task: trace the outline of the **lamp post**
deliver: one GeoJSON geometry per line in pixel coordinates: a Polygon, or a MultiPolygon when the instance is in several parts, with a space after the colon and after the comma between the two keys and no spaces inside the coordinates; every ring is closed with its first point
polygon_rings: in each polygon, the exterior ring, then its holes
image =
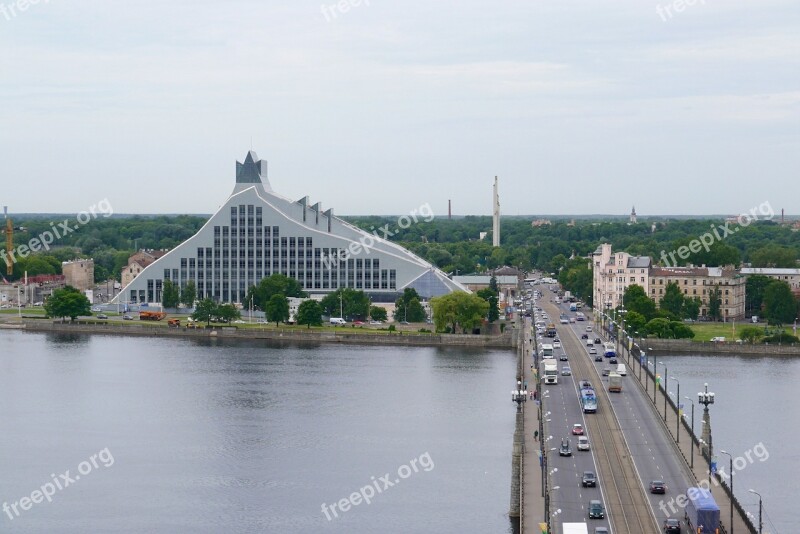
{"type": "Polygon", "coordinates": [[[752,489],[748,489],[749,492],[755,494],[759,497],[759,526],[758,530],[759,534],[762,534],[763,525],[762,518],[762,498],[761,494],[757,492],[752,489]]]}
{"type": "Polygon", "coordinates": [[[693,466],[694,452],[694,445],[695,441],[694,436],[694,402],[689,396],[685,396],[685,399],[689,401],[692,405],[691,412],[691,467],[693,470],[694,464],[693,466]]]}
{"type": "MultiPolygon", "coordinates": [[[[724,454],[729,456],[729,474],[731,495],[733,496],[733,460],[732,455],[724,450],[720,450],[720,453],[724,454]]],[[[730,534],[734,534],[733,517],[733,503],[731,503],[730,510],[730,534]]]]}
{"type": "Polygon", "coordinates": [[[676,441],[679,445],[680,441],[680,425],[682,416],[682,412],[680,400],[680,383],[678,378],[673,376],[672,378],[677,384],[677,390],[675,399],[676,401],[677,414],[676,433],[676,441]]]}
{"type": "Polygon", "coordinates": [[[521,404],[527,400],[527,391],[522,389],[522,381],[517,381],[517,390],[512,390],[512,402],[517,402],[517,411],[521,413],[521,404]]]}
{"type": "Polygon", "coordinates": [[[715,402],[715,394],[708,391],[708,384],[704,383],[704,391],[698,393],[698,402],[704,406],[703,421],[703,439],[707,447],[708,454],[709,468],[712,460],[713,450],[711,434],[709,408],[707,407],[715,402]]]}
{"type": "Polygon", "coordinates": [[[667,400],[668,378],[668,372],[667,367],[664,363],[664,377],[663,383],[664,387],[664,421],[666,424],[667,418],[667,400]]]}
{"type": "MultiPolygon", "coordinates": [[[[654,354],[653,357],[654,361],[653,370],[653,380],[654,384],[653,401],[657,409],[657,393],[658,389],[657,378],[657,354],[654,354]]],[[[648,349],[649,352],[653,349],[648,349]]]]}

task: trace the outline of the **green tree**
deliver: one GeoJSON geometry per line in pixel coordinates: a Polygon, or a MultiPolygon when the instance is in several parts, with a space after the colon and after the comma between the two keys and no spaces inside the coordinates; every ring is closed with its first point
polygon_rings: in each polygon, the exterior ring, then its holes
{"type": "Polygon", "coordinates": [[[384,307],[378,306],[370,306],[370,316],[372,320],[377,321],[382,321],[384,322],[388,320],[388,315],[387,311],[384,307]]]}
{"type": "Polygon", "coordinates": [[[739,333],[739,338],[748,343],[756,343],[763,335],[763,328],[751,326],[747,326],[740,329],[738,333],[739,333]]]}
{"type": "Polygon", "coordinates": [[[656,307],[654,301],[647,295],[642,287],[636,284],[634,284],[627,287],[624,293],[623,300],[625,308],[630,311],[634,311],[641,314],[649,321],[655,316],[656,307]]]}
{"type": "Polygon", "coordinates": [[[229,323],[233,320],[240,319],[241,315],[240,311],[232,304],[228,303],[217,305],[215,311],[215,315],[219,320],[224,322],[229,323]]]}
{"type": "Polygon", "coordinates": [[[189,280],[186,284],[181,293],[181,301],[185,306],[190,308],[193,306],[197,296],[196,286],[194,280],[189,280]]]}
{"type": "Polygon", "coordinates": [[[641,334],[645,334],[645,328],[647,321],[645,317],[641,314],[635,311],[630,311],[625,314],[625,327],[628,332],[638,332],[641,334]]]}
{"type": "Polygon", "coordinates": [[[370,303],[369,298],[363,291],[350,288],[341,288],[336,291],[328,294],[322,299],[321,304],[323,310],[323,314],[332,317],[341,317],[348,320],[359,319],[364,319],[368,316],[370,303]]]}
{"type": "Polygon", "coordinates": [[[672,337],[672,330],[669,320],[664,318],[656,318],[649,321],[646,325],[646,330],[649,335],[653,335],[661,339],[672,337]]]}
{"type": "Polygon", "coordinates": [[[669,282],[666,287],[664,294],[660,302],[660,309],[665,310],[677,317],[681,317],[682,311],[684,304],[684,296],[676,282],[669,282]]]}
{"type": "Polygon", "coordinates": [[[690,327],[683,323],[679,321],[671,321],[670,326],[672,338],[677,339],[691,339],[695,337],[695,333],[690,327]]]}
{"type": "Polygon", "coordinates": [[[797,303],[789,285],[783,281],[773,280],[767,287],[764,294],[764,301],[765,315],[771,324],[784,324],[791,323],[797,318],[797,303]]]}
{"type": "Polygon", "coordinates": [[[395,306],[394,317],[395,321],[422,322],[426,320],[426,314],[424,308],[420,302],[420,298],[416,290],[412,288],[405,288],[402,296],[396,300],[395,306]]]}
{"type": "Polygon", "coordinates": [[[216,303],[212,299],[206,298],[201,300],[196,304],[195,309],[191,316],[196,321],[201,322],[205,322],[209,326],[212,318],[216,317],[217,307],[216,303]]]}
{"type": "Polygon", "coordinates": [[[165,308],[177,308],[180,301],[180,290],[179,286],[170,280],[164,280],[162,292],[162,306],[165,308]]]}
{"type": "Polygon", "coordinates": [[[311,299],[309,299],[304,301],[299,305],[296,319],[298,324],[305,324],[309,328],[312,326],[321,326],[322,322],[321,317],[323,312],[322,307],[318,301],[311,299]]]}
{"type": "Polygon", "coordinates": [[[455,292],[431,299],[431,305],[434,311],[434,319],[437,330],[442,331],[452,325],[452,331],[457,332],[459,326],[465,332],[472,330],[481,324],[488,312],[489,303],[476,295],[463,292],[455,292]]]}
{"type": "Polygon", "coordinates": [[[477,296],[485,300],[489,304],[489,308],[487,318],[488,322],[493,323],[499,319],[498,295],[490,287],[482,289],[477,292],[477,296]]]}
{"type": "Polygon", "coordinates": [[[681,316],[688,319],[697,320],[702,303],[701,299],[698,297],[691,298],[685,298],[683,303],[683,307],[681,316]]]}
{"type": "Polygon", "coordinates": [[[287,297],[281,294],[273,294],[269,301],[267,303],[265,311],[269,321],[274,321],[277,327],[281,321],[286,322],[289,318],[289,303],[287,297]]]}
{"type": "Polygon", "coordinates": [[[721,316],[721,305],[722,301],[721,296],[721,291],[717,285],[713,289],[709,290],[709,306],[708,315],[714,320],[720,320],[721,316]]]}
{"type": "Polygon", "coordinates": [[[768,285],[774,281],[772,278],[761,275],[750,275],[747,279],[745,288],[746,294],[745,296],[746,310],[751,315],[759,315],[761,312],[765,291],[768,285]]]}
{"type": "Polygon", "coordinates": [[[750,255],[752,266],[762,268],[796,268],[797,264],[798,254],[797,249],[773,244],[764,247],[754,250],[750,255]]]}
{"type": "Polygon", "coordinates": [[[302,290],[302,286],[298,281],[283,274],[274,274],[270,276],[262,279],[257,286],[250,287],[245,298],[245,303],[248,307],[252,301],[253,306],[264,311],[267,304],[273,295],[278,294],[288,297],[305,297],[308,295],[302,290]]]}
{"type": "Polygon", "coordinates": [[[91,315],[91,305],[87,297],[77,289],[71,286],[65,286],[65,287],[54,291],[44,304],[44,309],[49,317],[58,318],[62,318],[69,317],[72,322],[79,316],[87,316],[91,315]]]}

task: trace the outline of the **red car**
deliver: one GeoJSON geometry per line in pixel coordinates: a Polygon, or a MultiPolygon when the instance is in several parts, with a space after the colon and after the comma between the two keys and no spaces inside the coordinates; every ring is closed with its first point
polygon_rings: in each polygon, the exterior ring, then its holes
{"type": "Polygon", "coordinates": [[[353,325],[360,326],[366,324],[363,321],[357,320],[352,322],[353,325]]]}
{"type": "Polygon", "coordinates": [[[572,428],[572,434],[575,435],[582,435],[584,434],[584,430],[582,425],[580,424],[574,424],[572,428]]]}

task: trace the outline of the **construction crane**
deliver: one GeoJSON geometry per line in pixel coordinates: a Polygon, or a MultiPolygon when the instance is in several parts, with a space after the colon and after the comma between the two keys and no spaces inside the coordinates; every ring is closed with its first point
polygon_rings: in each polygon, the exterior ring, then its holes
{"type": "Polygon", "coordinates": [[[5,227],[2,231],[6,234],[5,262],[8,277],[13,275],[13,267],[15,260],[13,254],[13,234],[15,230],[24,231],[25,227],[14,227],[13,224],[12,219],[8,217],[8,207],[4,206],[5,227]]]}

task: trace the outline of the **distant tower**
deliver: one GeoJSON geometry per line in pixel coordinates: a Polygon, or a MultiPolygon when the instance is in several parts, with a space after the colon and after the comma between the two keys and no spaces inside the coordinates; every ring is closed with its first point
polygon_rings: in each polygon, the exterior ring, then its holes
{"type": "Polygon", "coordinates": [[[632,224],[636,224],[637,222],[637,217],[635,209],[635,206],[633,206],[632,209],[630,216],[630,223],[632,224]]]}
{"type": "Polygon", "coordinates": [[[500,209],[498,185],[498,179],[495,175],[493,190],[493,247],[500,247],[500,209]]]}
{"type": "Polygon", "coordinates": [[[451,220],[452,218],[451,204],[451,200],[448,200],[448,220],[451,220]]]}

